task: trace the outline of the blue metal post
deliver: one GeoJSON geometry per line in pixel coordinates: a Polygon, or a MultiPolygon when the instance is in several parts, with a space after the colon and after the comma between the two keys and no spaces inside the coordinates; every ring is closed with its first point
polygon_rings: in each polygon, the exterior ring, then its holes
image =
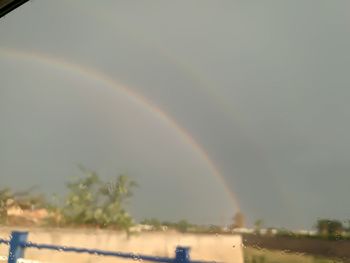
{"type": "Polygon", "coordinates": [[[10,246],[9,251],[8,259],[8,263],[16,263],[19,258],[23,258],[24,256],[24,247],[20,244],[22,244],[27,241],[28,232],[13,231],[11,234],[10,246]]]}
{"type": "Polygon", "coordinates": [[[189,253],[190,249],[189,247],[182,247],[178,246],[176,249],[175,263],[189,263],[190,261],[190,257],[189,253]]]}

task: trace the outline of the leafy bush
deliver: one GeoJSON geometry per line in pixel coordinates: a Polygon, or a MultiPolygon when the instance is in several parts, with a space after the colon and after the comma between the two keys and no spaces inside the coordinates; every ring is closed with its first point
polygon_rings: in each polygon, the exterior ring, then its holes
{"type": "Polygon", "coordinates": [[[62,214],[62,220],[64,224],[73,225],[95,226],[105,228],[113,228],[127,230],[133,223],[132,217],[125,211],[124,206],[126,200],[132,196],[132,190],[136,185],[135,181],[130,180],[128,176],[124,175],[120,175],[116,177],[114,182],[104,183],[99,177],[96,172],[86,171],[85,172],[83,177],[67,183],[68,193],[64,200],[64,203],[59,212],[62,214]]]}

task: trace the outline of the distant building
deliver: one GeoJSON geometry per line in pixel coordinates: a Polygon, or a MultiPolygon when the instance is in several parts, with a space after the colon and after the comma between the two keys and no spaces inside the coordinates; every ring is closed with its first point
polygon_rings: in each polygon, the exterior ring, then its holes
{"type": "Polygon", "coordinates": [[[298,230],[294,232],[294,233],[302,235],[312,235],[310,236],[315,235],[317,234],[317,231],[313,230],[298,230]]]}
{"type": "MultiPolygon", "coordinates": [[[[146,224],[139,224],[137,225],[136,225],[130,228],[130,231],[132,232],[136,232],[153,231],[157,229],[154,226],[146,224]]],[[[166,226],[160,226],[160,230],[163,231],[165,231],[169,228],[166,226]]]]}
{"type": "Polygon", "coordinates": [[[272,236],[277,234],[278,233],[278,229],[274,228],[263,228],[259,230],[258,229],[258,233],[261,235],[271,235],[269,236],[273,235],[272,236]]]}
{"type": "Polygon", "coordinates": [[[235,228],[231,231],[235,233],[246,234],[251,234],[255,232],[255,230],[250,228],[235,228]]]}
{"type": "Polygon", "coordinates": [[[6,212],[8,217],[16,218],[20,218],[24,219],[29,222],[37,223],[41,221],[49,216],[49,212],[45,209],[44,208],[32,209],[24,209],[22,208],[16,203],[11,199],[10,198],[7,202],[7,210],[6,212]]]}
{"type": "Polygon", "coordinates": [[[16,204],[11,205],[10,207],[8,207],[6,212],[7,214],[7,216],[22,216],[23,212],[23,210],[16,204]]]}

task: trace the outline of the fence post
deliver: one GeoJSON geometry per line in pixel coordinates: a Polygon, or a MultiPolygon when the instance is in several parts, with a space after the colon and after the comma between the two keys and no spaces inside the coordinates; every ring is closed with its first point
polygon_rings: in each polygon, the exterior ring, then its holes
{"type": "Polygon", "coordinates": [[[8,259],[8,263],[16,263],[19,258],[23,258],[24,256],[24,247],[20,244],[27,241],[28,232],[13,231],[11,234],[10,246],[9,251],[8,259]]]}
{"type": "Polygon", "coordinates": [[[189,263],[190,261],[190,257],[189,253],[190,249],[189,247],[182,247],[178,246],[176,249],[175,263],[189,263]]]}

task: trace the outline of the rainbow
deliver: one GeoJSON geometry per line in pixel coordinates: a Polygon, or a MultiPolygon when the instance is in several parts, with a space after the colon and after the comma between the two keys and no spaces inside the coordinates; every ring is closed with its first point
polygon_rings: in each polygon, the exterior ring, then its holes
{"type": "Polygon", "coordinates": [[[209,80],[204,78],[203,75],[198,72],[192,67],[187,63],[175,56],[166,48],[158,43],[151,40],[143,31],[139,31],[135,28],[132,30],[127,30],[123,27],[113,21],[110,16],[106,16],[103,12],[99,12],[95,9],[83,8],[76,2],[72,1],[66,1],[66,4],[69,4],[71,8],[75,8],[75,12],[78,12],[83,15],[88,16],[93,19],[106,22],[109,27],[113,27],[121,31],[129,37],[132,41],[150,49],[155,51],[160,57],[168,62],[182,73],[191,80],[194,84],[198,85],[204,93],[212,98],[216,99],[219,103],[222,115],[230,111],[230,115],[234,115],[234,118],[237,123],[242,114],[238,109],[233,107],[232,103],[227,100],[226,97],[217,93],[213,87],[216,87],[209,80]]]}
{"type": "Polygon", "coordinates": [[[117,89],[128,98],[131,102],[138,104],[151,112],[153,116],[155,116],[177,132],[199,155],[206,163],[210,169],[211,173],[220,181],[229,197],[236,211],[240,211],[240,206],[235,194],[229,187],[219,169],[211,159],[208,153],[193,137],[188,131],[177,123],[175,119],[154,104],[145,97],[129,88],[116,82],[114,79],[103,73],[93,68],[73,62],[61,57],[54,56],[40,52],[28,51],[18,49],[4,48],[0,48],[0,56],[6,56],[12,59],[29,60],[39,63],[53,66],[67,70],[86,78],[91,78],[115,89],[117,89]]]}

